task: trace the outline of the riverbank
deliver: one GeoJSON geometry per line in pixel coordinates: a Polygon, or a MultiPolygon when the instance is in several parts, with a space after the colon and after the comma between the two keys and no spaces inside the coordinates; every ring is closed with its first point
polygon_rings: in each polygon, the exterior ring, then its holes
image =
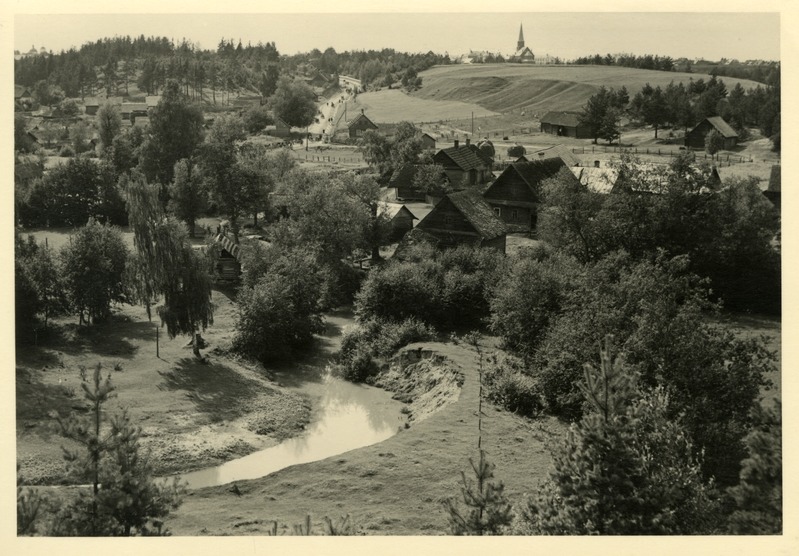
{"type": "MultiPolygon", "coordinates": [[[[479,391],[477,356],[468,346],[445,343],[422,343],[409,346],[408,351],[421,348],[443,358],[454,371],[450,376],[458,378],[457,396],[451,395],[454,389],[446,385],[418,406],[418,418],[411,420],[409,428],[380,443],[316,462],[287,468],[260,479],[237,482],[235,490],[228,485],[191,491],[179,509],[169,516],[169,526],[174,535],[264,535],[270,533],[273,522],[278,521],[278,533],[287,533],[310,513],[315,530],[323,531],[325,515],[336,521],[349,514],[354,533],[374,535],[433,535],[449,533],[446,513],[440,502],[447,497],[460,495],[461,471],[470,472],[469,459],[477,456],[477,414],[479,391]],[[436,412],[426,410],[437,404],[442,399],[436,412]]],[[[566,427],[552,418],[529,421],[484,403],[482,444],[490,461],[496,465],[495,478],[505,483],[507,496],[513,503],[535,491],[547,474],[552,459],[546,444],[565,433],[566,427]]],[[[401,382],[408,386],[416,379],[401,382]]]]}
{"type": "MultiPolygon", "coordinates": [[[[86,409],[80,385],[80,365],[90,369],[100,362],[116,388],[116,397],[107,403],[106,409],[110,415],[126,407],[134,423],[142,427],[144,447],[150,450],[155,473],[162,476],[210,467],[275,445],[286,439],[302,434],[312,418],[316,393],[307,394],[280,381],[280,374],[288,374],[288,369],[274,373],[226,354],[232,334],[236,308],[233,300],[223,292],[214,290],[215,324],[202,335],[208,345],[203,351],[206,361],[201,363],[193,357],[186,336],[169,340],[162,328],[158,334],[158,355],[156,351],[156,322],[149,322],[142,307],[121,306],[110,322],[91,327],[78,327],[74,317],[60,319],[50,337],[41,337],[38,346],[20,346],[17,351],[16,372],[16,431],[17,459],[22,477],[30,484],[63,484],[65,468],[61,446],[71,447],[70,443],[57,434],[49,412],[56,411],[62,415],[86,409]]],[[[325,362],[338,346],[321,337],[316,350],[301,369],[307,379],[323,375],[325,362]]],[[[340,332],[334,327],[328,334],[335,335],[340,332]]]]}

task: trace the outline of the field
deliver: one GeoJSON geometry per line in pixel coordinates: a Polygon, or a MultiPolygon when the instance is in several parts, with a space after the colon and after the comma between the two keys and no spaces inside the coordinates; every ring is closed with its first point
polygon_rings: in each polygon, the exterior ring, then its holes
{"type": "Polygon", "coordinates": [[[410,96],[396,89],[384,90],[359,94],[355,100],[347,100],[347,120],[353,119],[362,108],[367,116],[376,123],[390,123],[402,121],[423,122],[436,122],[441,120],[467,118],[473,113],[475,117],[490,115],[495,115],[492,111],[470,102],[465,102],[458,99],[429,99],[422,97],[410,96]]]}
{"type": "MultiPolygon", "coordinates": [[[[532,66],[517,64],[475,64],[465,65],[436,66],[419,74],[423,79],[422,89],[412,94],[416,98],[432,100],[459,101],[476,104],[488,110],[505,113],[525,111],[527,115],[542,115],[549,110],[579,110],[590,96],[602,86],[618,88],[625,85],[631,97],[645,84],[664,87],[670,82],[686,82],[690,79],[709,79],[709,75],[672,72],[666,72],[609,66],[532,66]]],[[[757,87],[757,82],[720,76],[729,90],[740,82],[744,88],[757,87]]]]}

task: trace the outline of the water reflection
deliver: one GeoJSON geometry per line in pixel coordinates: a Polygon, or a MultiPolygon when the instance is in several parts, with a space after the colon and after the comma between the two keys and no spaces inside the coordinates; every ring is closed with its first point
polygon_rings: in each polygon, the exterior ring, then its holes
{"type": "Polygon", "coordinates": [[[404,422],[399,410],[401,403],[391,400],[390,393],[374,388],[353,384],[332,377],[328,374],[317,388],[321,388],[321,397],[315,408],[314,419],[303,436],[287,440],[278,445],[226,463],[219,466],[182,475],[182,479],[188,483],[188,488],[199,488],[224,484],[234,481],[258,478],[292,465],[316,461],[351,450],[380,442],[394,435],[404,422]]]}

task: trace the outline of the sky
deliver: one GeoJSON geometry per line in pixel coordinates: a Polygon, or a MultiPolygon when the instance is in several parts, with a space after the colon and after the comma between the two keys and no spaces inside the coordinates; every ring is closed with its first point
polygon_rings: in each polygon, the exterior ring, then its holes
{"type": "Polygon", "coordinates": [[[105,37],[130,35],[165,36],[178,40],[186,38],[206,49],[214,49],[221,38],[241,39],[243,43],[275,42],[279,53],[288,54],[332,47],[338,51],[389,48],[409,52],[433,52],[455,55],[474,50],[485,50],[507,54],[515,50],[520,24],[524,27],[525,44],[536,54],[549,54],[567,60],[581,55],[613,53],[653,54],[713,60],[727,59],[780,59],[780,16],[779,12],[763,13],[674,12],[663,13],[603,12],[545,12],[467,13],[442,10],[448,6],[441,2],[428,2],[426,7],[442,9],[437,13],[246,13],[198,13],[197,8],[182,13],[112,14],[88,13],[67,15],[54,13],[63,9],[55,5],[50,13],[26,14],[17,12],[13,18],[13,48],[23,52],[43,46],[55,52],[105,37]]]}

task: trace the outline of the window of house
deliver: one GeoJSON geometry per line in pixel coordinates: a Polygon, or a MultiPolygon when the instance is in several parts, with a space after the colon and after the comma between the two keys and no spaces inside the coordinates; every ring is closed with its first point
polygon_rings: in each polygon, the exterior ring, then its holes
{"type": "Polygon", "coordinates": [[[511,211],[511,219],[515,221],[516,220],[518,219],[518,210],[515,210],[515,209],[511,211]]]}
{"type": "Polygon", "coordinates": [[[493,210],[496,216],[499,217],[501,216],[501,211],[500,207],[494,207],[493,210]]]}
{"type": "Polygon", "coordinates": [[[449,214],[445,214],[443,217],[444,224],[447,226],[451,226],[454,222],[453,216],[449,214]]]}

